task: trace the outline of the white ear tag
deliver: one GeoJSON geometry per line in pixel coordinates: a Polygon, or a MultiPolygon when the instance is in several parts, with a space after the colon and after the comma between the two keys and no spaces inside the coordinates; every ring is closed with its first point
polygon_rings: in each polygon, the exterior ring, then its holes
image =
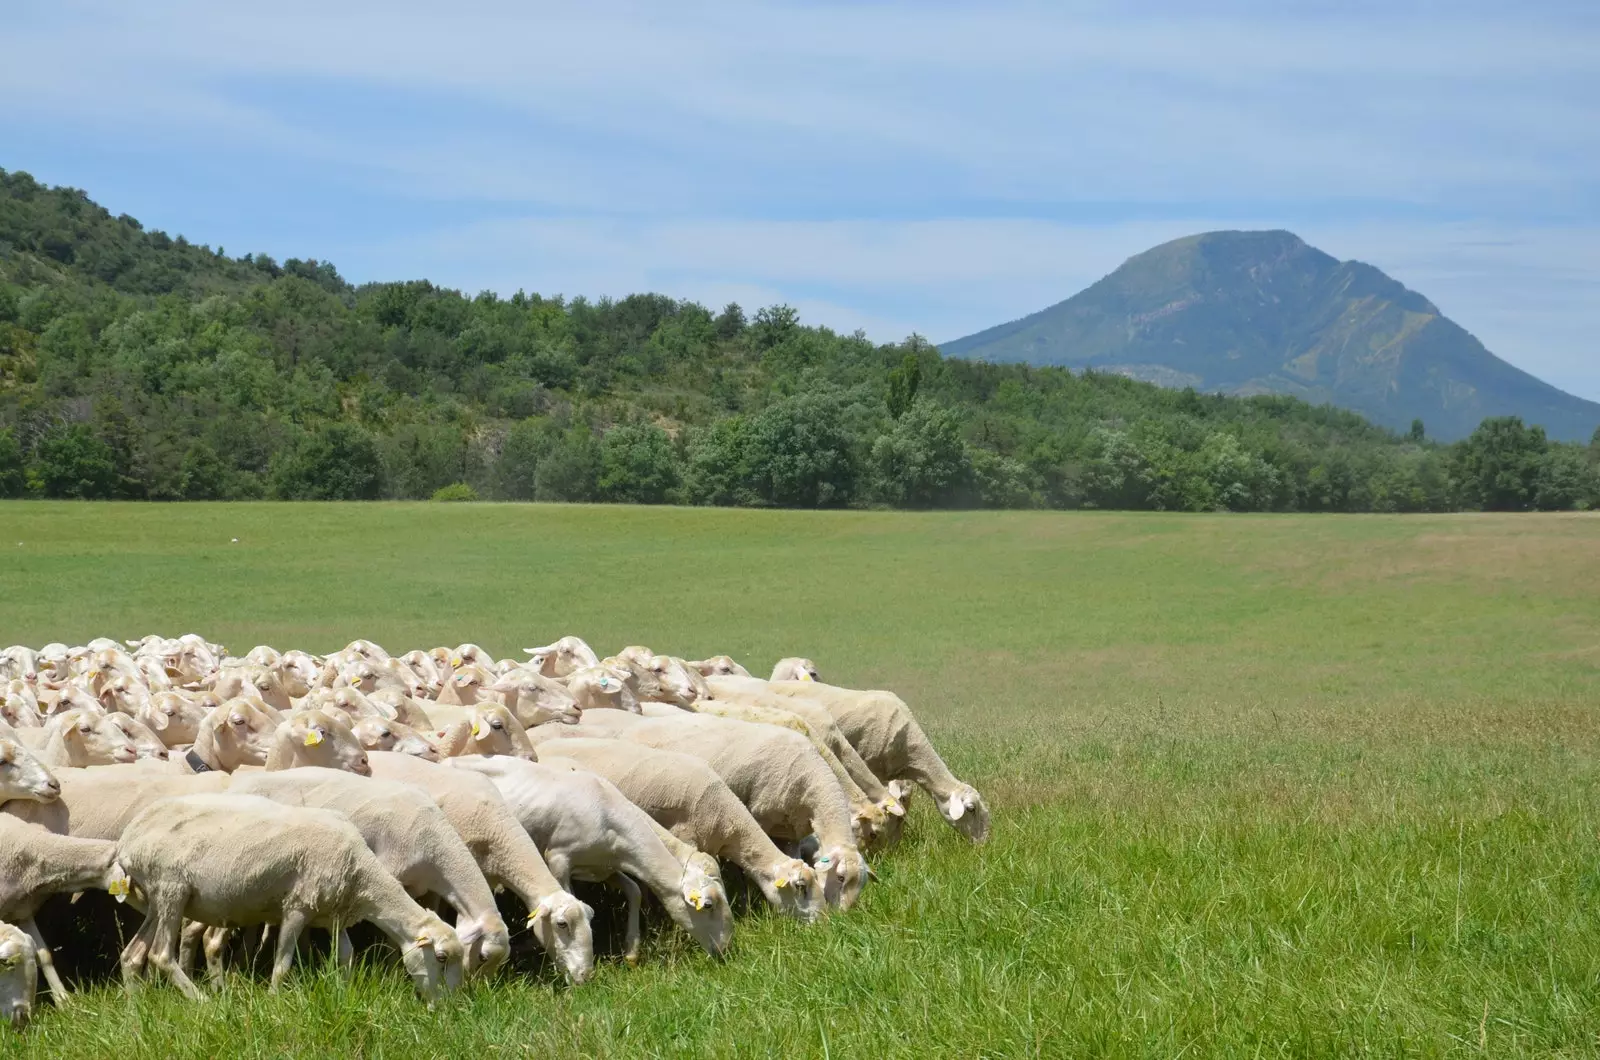
{"type": "Polygon", "coordinates": [[[951,821],[957,821],[964,815],[966,808],[959,794],[951,795],[948,805],[948,816],[951,821]]]}

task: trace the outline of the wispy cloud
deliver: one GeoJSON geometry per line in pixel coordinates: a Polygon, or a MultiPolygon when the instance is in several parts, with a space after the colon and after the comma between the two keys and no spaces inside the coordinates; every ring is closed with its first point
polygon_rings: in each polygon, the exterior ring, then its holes
{"type": "Polygon", "coordinates": [[[1261,2],[1187,3],[586,3],[281,0],[265,9],[177,0],[23,0],[9,16],[0,136],[13,148],[0,162],[85,186],[113,207],[228,248],[331,257],[357,279],[422,274],[463,287],[620,294],[649,287],[688,297],[788,300],[823,322],[889,339],[912,329],[944,339],[1053,303],[1150,244],[1204,227],[1288,226],[1337,255],[1370,260],[1425,293],[1510,360],[1590,397],[1600,397],[1590,335],[1600,330],[1593,234],[1600,216],[1600,19],[1594,5],[1556,0],[1510,7],[1485,1],[1287,5],[1261,2]]]}

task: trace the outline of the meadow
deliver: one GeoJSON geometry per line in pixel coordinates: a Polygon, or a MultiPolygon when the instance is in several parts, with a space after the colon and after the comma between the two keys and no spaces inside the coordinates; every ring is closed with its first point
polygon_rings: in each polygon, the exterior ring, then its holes
{"type": "Polygon", "coordinates": [[[310,961],[278,996],[242,975],[203,1007],[162,986],[128,997],[114,981],[93,984],[66,1013],[45,1007],[22,1038],[0,1031],[0,1054],[20,1056],[783,1056],[1594,1056],[1600,1045],[1600,516],[1251,516],[1017,512],[934,514],[418,504],[152,506],[16,503],[0,506],[0,644],[197,631],[242,653],[257,642],[326,652],[362,635],[395,649],[474,640],[501,655],[572,632],[609,651],[634,642],[693,658],[725,651],[762,673],[780,655],[807,655],[836,684],[896,689],[913,706],[955,772],[985,793],[995,816],[991,843],[971,849],[918,798],[904,844],[874,861],[880,877],[854,911],[809,928],[754,912],[740,921],[731,957],[716,962],[657,930],[638,969],[606,957],[591,984],[573,990],[527,962],[428,1011],[394,968],[366,967],[348,984],[310,961]]]}

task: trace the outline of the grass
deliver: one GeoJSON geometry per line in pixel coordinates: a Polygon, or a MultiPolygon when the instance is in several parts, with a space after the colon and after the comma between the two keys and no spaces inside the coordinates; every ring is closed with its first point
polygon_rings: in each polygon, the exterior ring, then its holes
{"type": "Polygon", "coordinates": [[[915,707],[956,772],[986,792],[995,813],[992,843],[971,850],[919,800],[904,846],[876,860],[881,876],[856,911],[808,929],[758,914],[742,919],[731,959],[714,963],[659,929],[640,969],[606,959],[593,983],[572,991],[529,965],[427,1012],[393,968],[371,967],[347,985],[311,961],[277,997],[242,975],[207,1007],[189,1005],[164,986],[127,998],[113,984],[90,989],[72,1013],[43,1012],[24,1038],[0,1037],[0,1051],[16,1056],[543,1055],[1023,1056],[1594,1055],[1600,1051],[1600,784],[1594,764],[1600,748],[1600,519],[1592,516],[1254,517],[1017,513],[936,514],[790,513],[537,506],[122,506],[0,505],[0,644],[197,630],[242,652],[256,642],[327,650],[364,635],[395,649],[472,640],[503,654],[574,631],[607,650],[638,642],[690,656],[724,651],[758,666],[803,653],[841,684],[894,687],[915,707]]]}

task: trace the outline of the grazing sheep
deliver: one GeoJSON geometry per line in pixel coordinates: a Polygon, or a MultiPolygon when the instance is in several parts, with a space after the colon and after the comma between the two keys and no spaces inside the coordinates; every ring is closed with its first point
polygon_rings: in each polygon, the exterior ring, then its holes
{"type": "Polygon", "coordinates": [[[56,1004],[64,1004],[68,993],[55,969],[47,946],[33,918],[45,899],[54,894],[80,891],[92,887],[108,890],[118,875],[114,868],[116,843],[59,835],[8,813],[0,813],[0,918],[18,924],[31,938],[40,971],[44,975],[56,1004]]]}
{"type": "Polygon", "coordinates": [[[387,870],[413,895],[436,895],[448,901],[459,913],[456,928],[466,949],[467,971],[491,974],[509,956],[509,934],[483,874],[442,811],[422,790],[407,784],[361,778],[344,771],[315,767],[303,767],[276,773],[235,774],[228,793],[260,795],[288,805],[337,811],[350,819],[387,870]]]}
{"type": "Polygon", "coordinates": [[[83,766],[134,762],[138,757],[138,749],[118,725],[100,711],[70,710],[47,719],[41,728],[16,730],[17,736],[41,762],[48,766],[83,766]]]}
{"type": "MultiPolygon", "coordinates": [[[[628,910],[624,956],[631,964],[639,958],[640,936],[638,879],[654,893],[671,918],[713,955],[720,955],[731,941],[732,919],[725,902],[698,909],[684,898],[683,866],[662,841],[651,818],[625,798],[613,784],[591,773],[506,757],[469,756],[449,760],[453,767],[473,770],[491,778],[514,815],[540,848],[553,875],[567,888],[574,877],[615,886],[627,896],[628,910]]],[[[547,726],[552,729],[571,730],[566,726],[547,726]]]]}
{"type": "Polygon", "coordinates": [[[0,923],[0,1016],[4,1017],[15,1031],[24,1030],[30,1018],[37,985],[37,962],[34,943],[23,930],[11,924],[0,923]]]}
{"type": "Polygon", "coordinates": [[[904,702],[891,692],[845,689],[811,680],[769,681],[768,688],[777,695],[817,701],[827,709],[872,771],[885,780],[911,780],[929,793],[943,818],[971,841],[981,844],[988,839],[990,812],[976,789],[954,777],[904,702]]]}
{"type": "Polygon", "coordinates": [[[647,708],[642,719],[616,711],[590,712],[577,727],[543,727],[534,738],[592,736],[621,739],[702,758],[712,766],[770,836],[796,843],[814,833],[821,843],[814,864],[822,873],[828,903],[848,910],[859,897],[869,872],[854,839],[850,806],[832,771],[805,738],[788,729],[656,706],[647,708]]]}
{"type": "Polygon", "coordinates": [[[618,740],[588,738],[553,741],[545,750],[601,775],[672,834],[712,856],[734,862],[754,881],[773,908],[808,921],[822,913],[824,891],[813,870],[800,860],[785,855],[762,830],[760,825],[709,764],[697,757],[618,740]]]}
{"type": "Polygon", "coordinates": [[[511,813],[493,782],[483,775],[432,764],[400,754],[378,753],[371,755],[376,778],[413,784],[427,792],[437,803],[473,855],[491,886],[510,888],[529,909],[528,928],[574,984],[582,984],[593,971],[594,955],[591,924],[593,910],[560,887],[529,835],[511,813]]]}
{"type": "Polygon", "coordinates": [[[454,931],[408,896],[400,883],[382,867],[354,825],[337,813],[231,794],[170,797],[151,804],[130,823],[117,849],[118,863],[145,897],[146,917],[121,958],[125,977],[131,984],[149,962],[194,1001],[205,998],[178,963],[184,918],[215,926],[275,923],[281,927],[270,984],[276,989],[290,968],[299,936],[307,925],[338,929],[362,921],[370,921],[397,944],[418,992],[429,1004],[460,984],[464,947],[454,931]]]}
{"type": "Polygon", "coordinates": [[[704,677],[722,676],[731,676],[748,677],[752,676],[746,669],[727,655],[717,655],[701,661],[692,661],[688,664],[694,668],[704,677]]]}

